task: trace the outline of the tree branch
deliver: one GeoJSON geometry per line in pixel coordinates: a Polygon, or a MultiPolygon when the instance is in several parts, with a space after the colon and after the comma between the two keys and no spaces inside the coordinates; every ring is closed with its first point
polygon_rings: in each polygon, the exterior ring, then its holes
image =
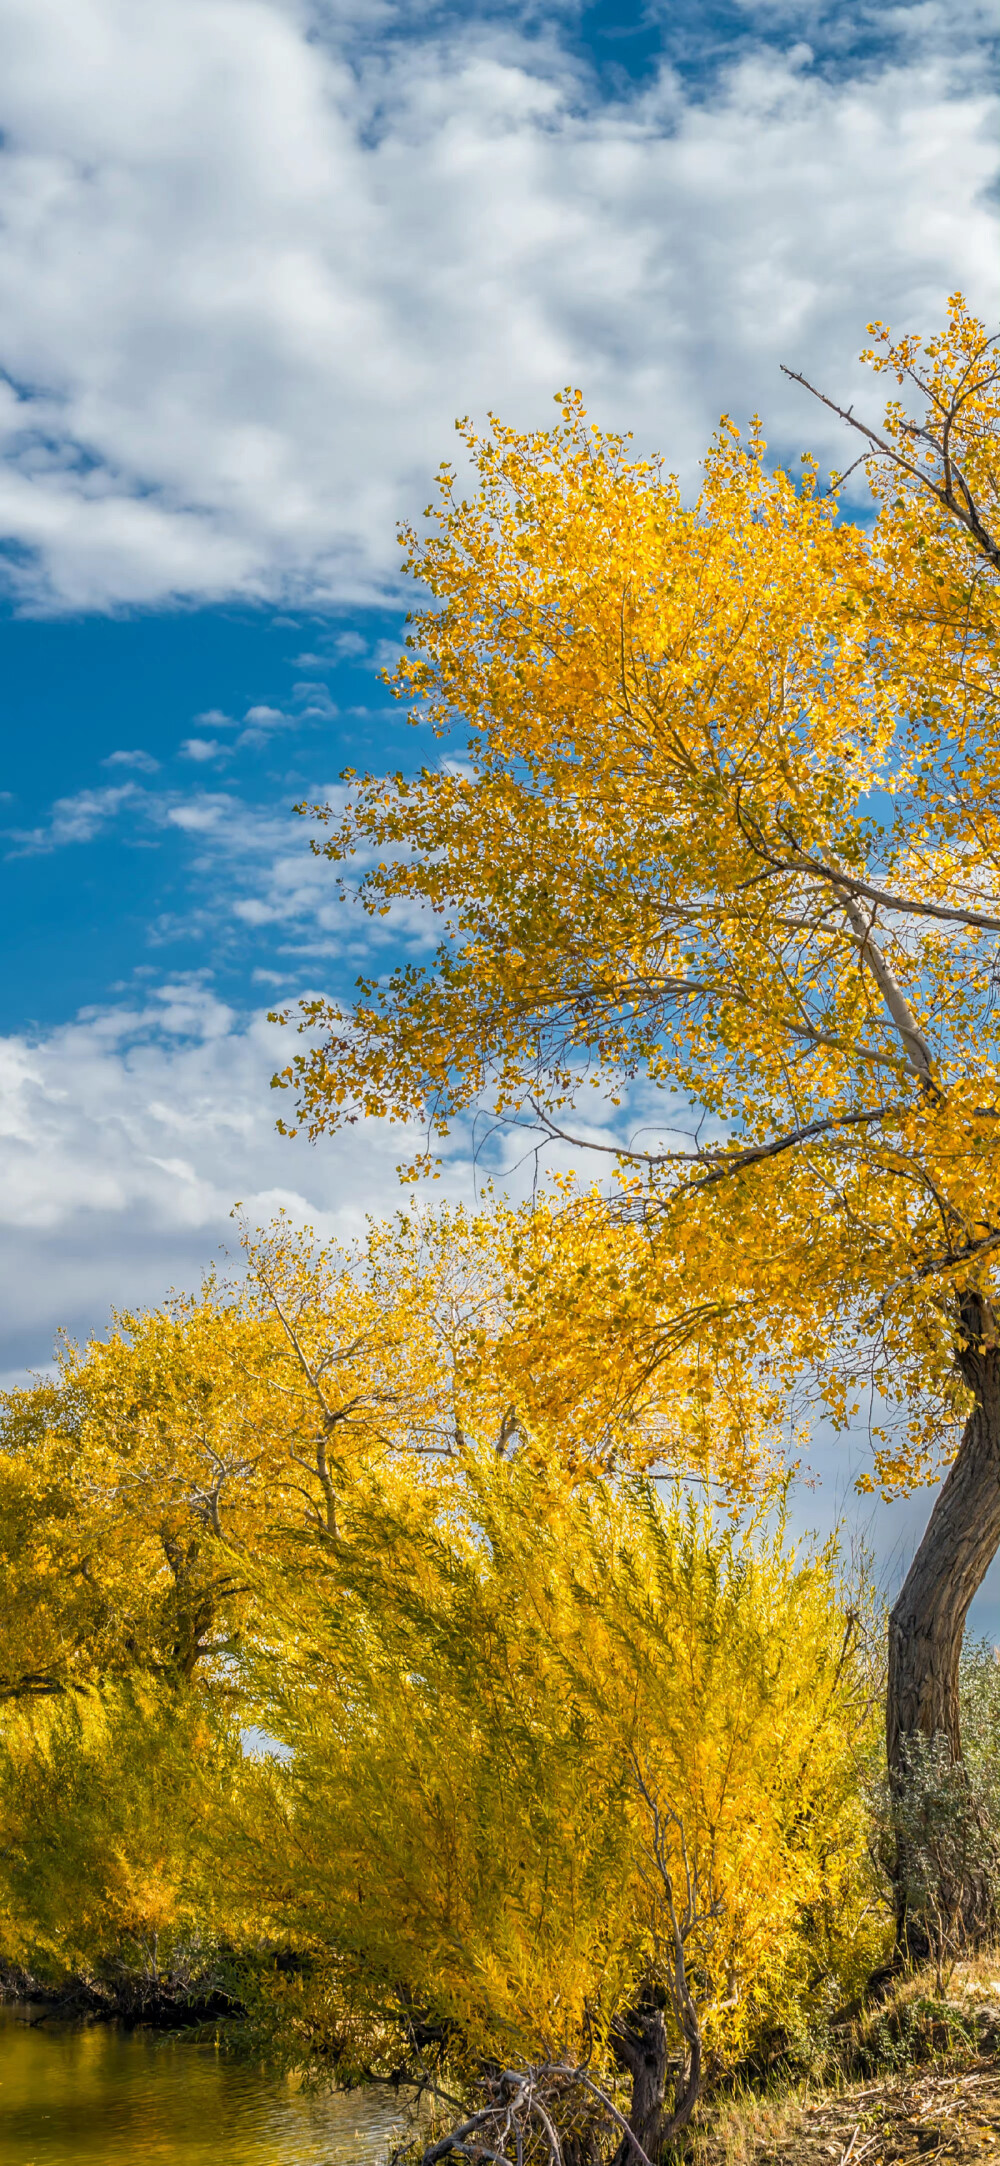
{"type": "Polygon", "coordinates": [[[989,533],[966,481],[954,461],[938,442],[916,424],[909,425],[911,433],[930,442],[945,463],[949,479],[944,485],[934,481],[928,473],[855,415],[852,408],[844,409],[814,386],[801,373],[793,371],[781,363],[781,372],[790,380],[798,383],[849,426],[865,437],[874,450],[930,494],[961,523],[972,537],[981,553],[994,568],[1000,570],[1000,546],[989,533]],[[964,501],[959,501],[950,477],[956,475],[964,501]]]}
{"type": "Polygon", "coordinates": [[[978,911],[926,901],[917,901],[876,887],[839,867],[834,868],[797,850],[795,859],[791,861],[769,858],[775,869],[789,872],[807,871],[839,888],[896,912],[926,917],[979,929],[1000,932],[1000,919],[978,911]]]}

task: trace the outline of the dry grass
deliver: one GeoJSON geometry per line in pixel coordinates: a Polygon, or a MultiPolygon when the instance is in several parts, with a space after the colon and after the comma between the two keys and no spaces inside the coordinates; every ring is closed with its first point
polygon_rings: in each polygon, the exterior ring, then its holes
{"type": "Polygon", "coordinates": [[[692,2166],[883,2166],[923,2158],[962,2163],[1000,2158],[1000,1956],[959,1965],[949,1982],[945,2001],[933,1998],[926,1976],[904,1980],[890,2000],[854,2025],[837,2043],[842,2065],[831,2064],[829,2082],[789,2085],[766,2096],[746,2093],[707,2109],[692,2145],[692,2166]],[[867,2065],[871,2072],[850,2079],[843,2069],[867,2065]]]}
{"type": "Polygon", "coordinates": [[[699,2166],[889,2166],[889,2162],[926,2158],[962,2162],[1000,2158],[1000,2067],[994,2060],[960,2070],[927,2071],[912,2077],[887,2077],[877,2084],[848,2086],[838,2095],[788,2097],[781,2102],[737,2101],[715,2127],[700,2137],[695,2155],[699,2166]]]}

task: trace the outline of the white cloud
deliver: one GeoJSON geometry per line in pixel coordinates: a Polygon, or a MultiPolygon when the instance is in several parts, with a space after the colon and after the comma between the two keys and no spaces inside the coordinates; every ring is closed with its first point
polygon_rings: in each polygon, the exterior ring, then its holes
{"type": "Polygon", "coordinates": [[[292,696],[304,718],[319,718],[325,720],[333,720],[337,718],[339,711],[326,686],[320,682],[305,681],[294,684],[292,696]]]}
{"type": "Polygon", "coordinates": [[[358,1231],[366,1209],[390,1204],[401,1135],[367,1138],[363,1163],[350,1139],[323,1152],[281,1141],[272,1126],[279,1108],[266,1086],[283,1047],[262,1019],[238,1018],[197,983],[166,988],[137,1007],[92,1011],[33,1043],[15,1037],[0,1041],[0,1132],[4,1135],[5,1176],[1,1201],[5,1344],[0,1340],[0,1364],[44,1359],[57,1321],[79,1330],[104,1327],[110,1305],[156,1301],[173,1284],[194,1286],[222,1242],[234,1243],[228,1214],[237,1198],[259,1219],[284,1206],[299,1221],[315,1220],[322,1231],[358,1231]]]}
{"type": "MultiPolygon", "coordinates": [[[[54,803],[46,823],[29,830],[9,829],[7,857],[17,858],[90,843],[124,821],[129,839],[148,847],[172,834],[188,846],[182,863],[190,897],[152,923],[147,937],[158,948],[181,936],[224,942],[233,928],[270,928],[281,937],[280,954],[336,960],[341,965],[381,965],[425,953],[440,936],[440,925],[427,908],[402,900],[387,919],[373,918],[343,900],[330,866],[310,849],[316,828],[288,809],[249,804],[233,791],[197,787],[188,791],[129,783],[84,789],[54,803]]],[[[227,745],[195,738],[180,747],[182,755],[202,767],[229,756],[227,745]]],[[[299,792],[306,802],[344,806],[344,785],[319,782],[299,792]]],[[[361,874],[373,853],[360,850],[353,869],[361,874]]]]}
{"type": "MultiPolygon", "coordinates": [[[[6,1172],[0,1195],[1,1372],[45,1360],[58,1322],[78,1332],[105,1328],[110,1307],[157,1302],[171,1286],[195,1286],[222,1244],[237,1248],[229,1213],[239,1200],[252,1221],[265,1222],[282,1208],[323,1235],[351,1238],[362,1231],[367,1213],[383,1214],[404,1200],[394,1170],[416,1139],[389,1124],[366,1122],[362,1145],[357,1129],[315,1148],[277,1136],[274,1119],[291,1108],[268,1090],[270,1074],[290,1053],[288,1037],[259,1016],[238,1016],[196,978],[143,993],[136,1003],[86,1010],[74,1021],[35,1039],[0,1039],[0,1124],[6,1172]]],[[[448,1187],[455,1194],[472,1189],[468,1162],[459,1143],[448,1187]]]]}
{"type": "Polygon", "coordinates": [[[182,742],[179,751],[180,757],[199,763],[215,761],[231,756],[233,747],[223,745],[216,740],[193,738],[182,742]]]}
{"type": "Polygon", "coordinates": [[[283,710],[264,704],[258,704],[248,709],[244,718],[245,722],[262,728],[281,727],[287,720],[283,710]]]}
{"type": "Polygon", "coordinates": [[[215,795],[206,794],[197,799],[165,802],[160,815],[164,824],[192,834],[213,835],[223,829],[226,823],[239,808],[234,800],[220,793],[215,795]]]}
{"type": "MultiPolygon", "coordinates": [[[[264,1013],[240,1014],[216,995],[207,971],[150,986],[139,971],[136,985],[119,1001],[82,1010],[73,1021],[35,1036],[0,1038],[0,1131],[6,1172],[0,1196],[0,1369],[44,1358],[57,1323],[79,1330],[104,1326],[109,1307],[158,1301],[170,1285],[195,1285],[222,1241],[235,1246],[229,1215],[238,1199],[251,1219],[262,1222],[282,1209],[326,1236],[355,1237],[367,1220],[413,1201],[413,1188],[400,1189],[395,1168],[425,1141],[421,1130],[369,1119],[318,1145],[277,1136],[275,1120],[293,1114],[293,1098],[269,1091],[269,1079],[299,1045],[293,1030],[268,1024],[264,1013]]],[[[445,1150],[444,1180],[421,1192],[426,1197],[474,1194],[473,1149],[515,1195],[531,1189],[536,1137],[459,1121],[445,1150]]],[[[603,1148],[626,1117],[605,1096],[587,1091],[576,1126],[580,1136],[603,1148]]],[[[300,976],[260,970],[270,1007],[313,989],[300,976]]],[[[603,1152],[582,1162],[588,1177],[608,1172],[603,1152]]],[[[567,1168],[574,1156],[560,1145],[548,1163],[567,1168]]]]}
{"type": "Polygon", "coordinates": [[[15,545],[7,575],[28,606],[101,607],[186,596],[261,595],[346,601],[380,594],[394,575],[396,517],[421,508],[456,413],[493,406],[518,423],[545,419],[554,388],[580,381],[602,421],[632,427],[687,471],[720,409],[766,412],[775,448],[839,454],[825,419],[777,376],[779,358],[806,366],[838,390],[855,387],[851,361],[870,315],[919,326],[935,320],[954,285],[992,313],[999,287],[995,208],[985,192],[996,171],[996,96],[976,49],[983,11],[925,5],[882,11],[883,57],[823,73],[792,30],[819,36],[808,6],[770,13],[778,46],[744,41],[730,67],[693,92],[668,70],[644,91],[604,99],[549,33],[528,42],[515,25],[454,18],[435,31],[415,9],[407,37],[390,37],[394,13],[312,10],[300,0],[31,0],[0,0],[5,62],[0,107],[0,360],[11,378],[0,399],[0,529],[15,545]]]}
{"type": "Polygon", "coordinates": [[[141,749],[132,750],[120,749],[109,754],[101,763],[106,768],[130,769],[149,775],[159,772],[160,763],[149,753],[141,749]]]}
{"type": "Polygon", "coordinates": [[[130,783],[85,789],[54,802],[47,826],[26,830],[9,830],[8,835],[11,846],[6,854],[10,857],[38,854],[69,845],[87,843],[126,810],[131,811],[145,799],[141,785],[130,783]]]}
{"type": "MultiPolygon", "coordinates": [[[[277,1136],[275,1118],[292,1115],[292,1099],[269,1091],[270,1076],[296,1049],[293,1033],[267,1023],[264,1013],[239,1014],[214,993],[209,972],[149,986],[139,971],[130,995],[108,1005],[84,1009],[73,1021],[32,1037],[0,1037],[0,1129],[6,1173],[0,1191],[0,1373],[46,1359],[57,1324],[77,1332],[104,1328],[110,1307],[156,1303],[171,1286],[195,1286],[223,1243],[236,1248],[230,1213],[238,1200],[251,1220],[262,1223],[283,1209],[324,1237],[361,1234],[367,1215],[383,1215],[413,1199],[412,1188],[400,1189],[395,1169],[424,1139],[416,1130],[369,1120],[315,1146],[277,1136]]],[[[459,1122],[446,1151],[445,1176],[425,1196],[474,1194],[471,1128],[459,1122]]],[[[489,1162],[520,1194],[530,1187],[534,1164],[519,1135],[503,1134],[486,1141],[489,1162]]],[[[595,1141],[607,1140],[609,1121],[620,1119],[608,1103],[589,1096],[580,1130],[595,1141]]],[[[301,977],[261,971],[270,1007],[306,989],[301,977]]]]}
{"type": "MultiPolygon", "coordinates": [[[[124,816],[132,833],[173,827],[196,835],[213,834],[227,823],[238,825],[251,818],[238,800],[218,791],[186,795],[177,791],[154,791],[132,781],[122,784],[88,787],[53,803],[47,823],[28,830],[8,829],[8,858],[45,853],[69,846],[90,843],[124,816]]],[[[183,746],[189,757],[205,757],[183,746]]],[[[135,756],[129,755],[128,764],[137,765],[135,756]]]]}

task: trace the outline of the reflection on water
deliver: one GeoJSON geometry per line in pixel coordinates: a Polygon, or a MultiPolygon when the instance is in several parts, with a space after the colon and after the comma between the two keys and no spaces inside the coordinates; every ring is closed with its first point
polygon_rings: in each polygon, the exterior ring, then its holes
{"type": "Polygon", "coordinates": [[[0,2158],[5,2166],[370,2166],[382,2156],[404,2117],[391,2092],[373,2091],[312,2099],[241,2064],[226,2060],[215,2047],[173,2034],[125,2033],[107,2025],[30,2027],[29,2018],[40,2011],[0,2005],[0,2158]]]}

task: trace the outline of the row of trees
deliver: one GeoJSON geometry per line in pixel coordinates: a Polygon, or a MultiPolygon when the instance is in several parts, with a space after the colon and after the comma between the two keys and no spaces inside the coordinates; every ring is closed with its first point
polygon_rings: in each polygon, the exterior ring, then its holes
{"type": "Polygon", "coordinates": [[[780,1444],[779,1407],[722,1350],[709,1372],[700,1349],[683,1340],[667,1351],[631,1283],[641,1245],[635,1229],[612,1226],[597,1199],[566,1228],[556,1207],[407,1215],[373,1229],[361,1253],[323,1249],[285,1223],[245,1239],[245,1269],[232,1284],[210,1278],[200,1294],[138,1316],[123,1315],[107,1341],[59,1349],[54,1380],[6,1396],[0,1475],[5,1622],[0,1655],[0,1700],[42,1697],[163,1664],[189,1678],[199,1663],[228,1655],[253,1599],[246,1564],[258,1545],[300,1525],[335,1543],[352,1485],[397,1461],[416,1482],[423,1467],[474,1451],[564,1468],[568,1479],[617,1467],[663,1469],[709,1482],[735,1502],[767,1490],[780,1444]]]}
{"type": "MultiPolygon", "coordinates": [[[[314,1251],[285,1225],[248,1241],[246,1278],[117,1325],[107,1339],[63,1354],[59,1377],[5,1401],[4,1718],[0,1765],[0,1946],[7,1960],[51,1986],[84,1981],[92,1997],[141,2010],[172,1996],[205,2009],[240,2001],[254,2042],[280,2062],[353,2080],[400,2080],[474,2103],[480,2145],[519,2113],[537,2139],[547,2116],[571,2155],[605,2157],[623,2141],[616,2113],[649,2157],[690,2116],[703,2075],[792,2040],[860,1986],[886,1947],[864,1797],[876,1712],[869,1617],[845,1608],[832,1554],[795,1555],[785,1536],[779,1472],[764,1473],[759,1409],[751,1408],[743,1456],[726,1439],[718,1468],[682,1417],[671,1447],[727,1504],[659,1485],[636,1466],[668,1455],[663,1407],[640,1374],[625,1394],[619,1344],[609,1371],[584,1358],[572,1387],[566,1333],[561,1376],[532,1366],[566,1290],[550,1213],[415,1216],[375,1230],[360,1256],[314,1251]],[[523,1314],[526,1257],[533,1256],[529,1329],[523,1314]]],[[[601,1225],[605,1272],[621,1278],[637,1235],[601,1225]]]]}
{"type": "Polygon", "coordinates": [[[947,333],[923,349],[880,330],[870,360],[920,399],[862,434],[879,511],[870,533],[845,521],[809,463],[795,483],[724,422],[693,508],[661,467],[591,428],[572,393],[553,432],[465,437],[479,485],[462,500],[449,469],[428,538],[402,537],[430,596],[394,685],[460,754],[414,777],[362,777],[318,844],[367,911],[419,906],[442,922],[433,964],[361,986],[351,1011],[312,1001],[295,1017],[308,1042],[280,1074],[312,1135],[371,1113],[424,1121],[429,1144],[474,1107],[539,1144],[577,1140],[587,1093],[654,1092],[653,1127],[612,1150],[612,1190],[558,1185],[529,1208],[402,1214],[353,1254],[317,1249],[285,1224],[247,1237],[244,1272],[62,1354],[55,1378],[7,1398],[0,1442],[1,1929],[7,1958],[44,1974],[238,1993],[258,2038],[287,2062],[433,2086],[475,2110],[457,2144],[505,2161],[551,2139],[574,2164],[615,2149],[648,2159],[691,2112],[705,2062],[731,2068],[854,1993],[888,1949],[866,1803],[878,1658],[864,1599],[845,1600],[831,1556],[794,1557],[781,1525],[782,1472],[806,1401],[843,1427],[868,1394],[876,1440],[871,1480],[892,1494],[951,1466],[889,1626],[888,1743],[899,1839],[892,1861],[897,1947],[911,1946],[917,1840],[907,1773],[927,1754],[941,1795],[960,1792],[959,1656],[967,1607],[1000,1538],[999,1099],[994,942],[999,929],[997,375],[992,342],[956,299],[947,333]],[[248,1729],[281,1749],[247,1756],[248,1729]]]}

